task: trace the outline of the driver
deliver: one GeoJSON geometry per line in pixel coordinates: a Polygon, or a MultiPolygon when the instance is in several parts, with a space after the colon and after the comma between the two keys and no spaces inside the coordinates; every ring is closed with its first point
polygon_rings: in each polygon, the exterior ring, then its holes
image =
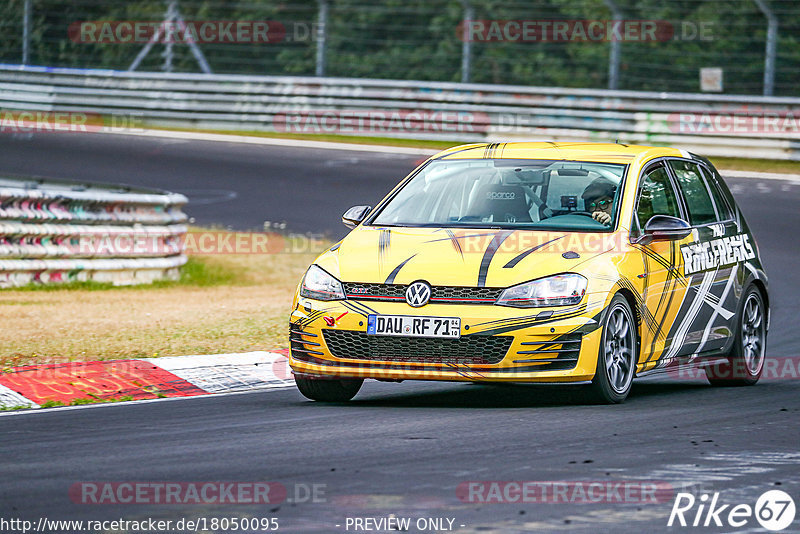
{"type": "Polygon", "coordinates": [[[588,185],[584,191],[581,197],[584,201],[586,211],[591,212],[592,218],[605,225],[610,226],[612,221],[612,212],[613,200],[616,190],[616,185],[612,182],[604,178],[597,178],[588,185]]]}

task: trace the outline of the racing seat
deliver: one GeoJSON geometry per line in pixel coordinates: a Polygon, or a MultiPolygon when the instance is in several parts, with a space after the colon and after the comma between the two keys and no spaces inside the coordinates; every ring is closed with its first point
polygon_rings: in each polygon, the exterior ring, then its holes
{"type": "Polygon", "coordinates": [[[464,219],[469,220],[480,221],[491,216],[493,222],[505,223],[526,222],[532,222],[525,191],[521,185],[508,185],[492,184],[483,186],[477,189],[475,197],[467,215],[464,219]]]}

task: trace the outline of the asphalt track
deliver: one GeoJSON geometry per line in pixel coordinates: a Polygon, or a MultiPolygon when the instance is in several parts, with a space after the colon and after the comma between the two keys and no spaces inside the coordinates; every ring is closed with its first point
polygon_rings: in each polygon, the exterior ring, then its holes
{"type": "MultiPolygon", "coordinates": [[[[719,492],[720,504],[754,504],[760,494],[773,488],[788,492],[800,505],[800,377],[784,373],[783,379],[765,380],[752,388],[710,388],[704,380],[675,377],[637,381],[627,402],[620,406],[585,406],[577,388],[367,382],[352,404],[316,405],[289,390],[0,416],[0,518],[101,520],[122,518],[277,517],[283,532],[345,532],[347,517],[452,518],[455,532],[581,531],[590,532],[696,531],[761,532],[754,518],[741,528],[666,528],[673,498],[657,503],[478,503],[461,501],[455,489],[468,481],[658,481],[699,495],[719,492]],[[89,482],[276,481],[287,487],[291,501],[272,505],[91,505],[74,503],[67,494],[72,483],[89,482]],[[317,483],[319,503],[304,500],[305,488],[317,483]]],[[[351,204],[374,202],[419,159],[413,156],[87,135],[45,135],[0,137],[0,172],[147,185],[186,193],[194,203],[187,211],[201,224],[219,223],[236,228],[258,228],[265,220],[286,221],[290,231],[324,231],[341,236],[340,213],[351,204]]],[[[756,237],[770,280],[773,316],[767,354],[782,364],[798,354],[797,228],[800,224],[800,184],[756,179],[729,179],[756,237]]],[[[785,532],[800,532],[800,518],[785,532]]]]}

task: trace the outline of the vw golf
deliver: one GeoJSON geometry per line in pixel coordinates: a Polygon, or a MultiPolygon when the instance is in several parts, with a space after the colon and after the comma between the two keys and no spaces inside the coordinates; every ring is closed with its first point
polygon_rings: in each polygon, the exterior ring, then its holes
{"type": "Polygon", "coordinates": [[[755,241],[727,186],[709,160],[681,150],[616,144],[494,143],[453,147],[432,157],[407,176],[376,206],[351,207],[342,218],[353,231],[314,260],[296,291],[290,318],[290,362],[299,391],[310,400],[344,402],[356,395],[364,379],[508,382],[584,383],[597,402],[620,403],[628,396],[633,378],[688,366],[703,367],[710,382],[716,385],[751,385],[757,383],[764,365],[769,313],[768,284],[755,241]]]}

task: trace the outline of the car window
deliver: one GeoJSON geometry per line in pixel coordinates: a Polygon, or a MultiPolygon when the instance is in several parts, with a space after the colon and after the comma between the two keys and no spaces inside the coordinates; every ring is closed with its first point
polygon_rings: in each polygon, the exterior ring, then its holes
{"type": "Polygon", "coordinates": [[[480,159],[460,160],[432,161],[401,188],[368,223],[373,225],[528,228],[553,228],[573,230],[610,231],[614,226],[621,190],[620,186],[626,169],[626,165],[580,161],[480,159]]]}
{"type": "Polygon", "coordinates": [[[698,165],[687,161],[677,160],[670,160],[669,164],[674,172],[688,209],[689,222],[693,225],[709,224],[717,221],[717,217],[710,194],[698,165]]]}
{"type": "Polygon", "coordinates": [[[730,208],[724,198],[717,181],[713,176],[710,170],[701,166],[702,173],[714,201],[719,220],[722,221],[729,220],[733,218],[730,208]]]}
{"type": "Polygon", "coordinates": [[[641,183],[637,211],[637,217],[640,229],[644,227],[649,219],[655,215],[666,215],[676,217],[680,217],[676,194],[665,168],[662,164],[646,171],[641,183]]]}

